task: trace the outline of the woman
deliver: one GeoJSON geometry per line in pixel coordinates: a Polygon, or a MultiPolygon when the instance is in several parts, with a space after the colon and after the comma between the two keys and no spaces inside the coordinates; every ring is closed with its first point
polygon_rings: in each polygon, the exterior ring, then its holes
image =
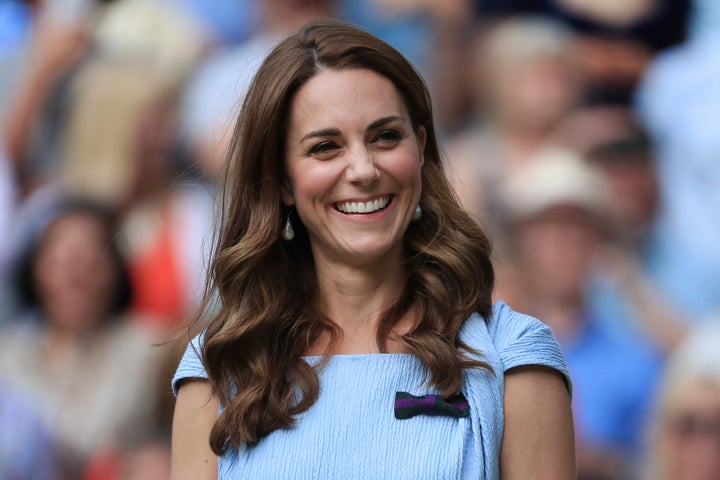
{"type": "Polygon", "coordinates": [[[488,239],[459,205],[443,172],[426,87],[411,65],[396,50],[369,34],[338,22],[313,23],[279,44],[260,67],[246,97],[229,151],[228,203],[212,268],[212,283],[222,306],[185,354],[173,383],[178,395],[173,430],[173,478],[500,478],[574,478],[572,422],[564,361],[548,329],[535,320],[490,303],[493,276],[488,239]]]}
{"type": "Polygon", "coordinates": [[[67,462],[74,478],[79,478],[79,471],[100,449],[113,447],[144,437],[153,427],[157,394],[156,386],[162,364],[159,352],[152,348],[153,337],[128,319],[126,312],[132,294],[124,261],[114,240],[116,236],[112,214],[94,203],[74,200],[60,202],[21,262],[17,284],[24,302],[33,313],[30,318],[8,325],[0,334],[0,376],[6,384],[37,401],[40,416],[58,442],[63,462],[67,462]]]}

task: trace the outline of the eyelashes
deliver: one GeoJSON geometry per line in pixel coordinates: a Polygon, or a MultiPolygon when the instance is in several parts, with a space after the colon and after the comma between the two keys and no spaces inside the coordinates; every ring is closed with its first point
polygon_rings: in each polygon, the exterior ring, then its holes
{"type": "Polygon", "coordinates": [[[375,141],[382,143],[396,143],[405,138],[403,134],[397,130],[392,129],[388,129],[380,132],[377,136],[375,141]]]}
{"type": "MultiPolygon", "coordinates": [[[[391,148],[398,144],[407,135],[396,129],[385,129],[380,132],[372,139],[371,144],[377,145],[381,148],[391,148]]],[[[328,156],[342,147],[337,142],[326,140],[318,143],[311,147],[308,152],[309,155],[318,156],[328,156]]]]}
{"type": "Polygon", "coordinates": [[[320,155],[328,153],[339,148],[339,146],[335,142],[329,141],[324,141],[317,144],[310,149],[309,152],[312,155],[320,155]]]}

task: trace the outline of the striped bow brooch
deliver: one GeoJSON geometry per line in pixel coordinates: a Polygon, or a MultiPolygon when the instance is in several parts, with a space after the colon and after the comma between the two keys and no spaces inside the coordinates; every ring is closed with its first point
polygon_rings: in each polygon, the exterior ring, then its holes
{"type": "Polygon", "coordinates": [[[429,394],[421,396],[416,396],[406,392],[396,392],[394,407],[395,418],[400,419],[406,419],[411,418],[417,415],[443,415],[457,418],[469,416],[469,405],[466,398],[461,393],[451,396],[446,399],[439,395],[433,394],[429,394]]]}

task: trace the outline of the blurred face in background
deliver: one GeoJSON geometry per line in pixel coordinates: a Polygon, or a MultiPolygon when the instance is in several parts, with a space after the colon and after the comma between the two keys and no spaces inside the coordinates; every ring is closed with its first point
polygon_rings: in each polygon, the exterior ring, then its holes
{"type": "Polygon", "coordinates": [[[668,401],[661,417],[656,439],[656,457],[660,464],[658,480],[720,480],[720,385],[709,380],[696,379],[675,388],[668,401]]]}
{"type": "Polygon", "coordinates": [[[109,246],[109,240],[105,226],[99,219],[88,213],[70,213],[55,220],[49,227],[40,246],[33,272],[39,301],[53,326],[64,330],[79,331],[91,328],[108,314],[114,293],[116,267],[109,246]]]}
{"type": "Polygon", "coordinates": [[[617,155],[617,158],[597,160],[594,163],[606,179],[611,192],[610,205],[614,217],[625,232],[646,227],[654,218],[659,202],[659,195],[656,171],[654,162],[648,157],[649,153],[636,152],[632,158],[627,154],[625,159],[617,155]]]}
{"type": "Polygon", "coordinates": [[[538,57],[525,62],[508,65],[499,65],[495,71],[491,72],[490,101],[500,121],[507,127],[543,132],[547,132],[554,128],[562,119],[578,105],[581,98],[582,85],[579,76],[569,62],[562,59],[550,57],[538,57]]]}
{"type": "Polygon", "coordinates": [[[580,298],[587,277],[603,237],[600,228],[592,222],[589,214],[582,210],[571,207],[562,207],[557,209],[546,211],[518,223],[513,231],[519,257],[529,284],[536,295],[557,300],[575,300],[580,298]]]}

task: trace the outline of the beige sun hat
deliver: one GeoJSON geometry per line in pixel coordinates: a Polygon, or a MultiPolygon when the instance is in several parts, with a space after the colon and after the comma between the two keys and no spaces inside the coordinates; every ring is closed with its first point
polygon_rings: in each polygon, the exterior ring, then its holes
{"type": "Polygon", "coordinates": [[[604,178],[580,156],[570,150],[558,148],[548,148],[536,155],[530,164],[514,175],[507,183],[502,191],[502,199],[508,219],[512,222],[516,222],[531,218],[555,208],[570,207],[584,211],[596,220],[606,220],[609,214],[609,191],[604,178]]]}

